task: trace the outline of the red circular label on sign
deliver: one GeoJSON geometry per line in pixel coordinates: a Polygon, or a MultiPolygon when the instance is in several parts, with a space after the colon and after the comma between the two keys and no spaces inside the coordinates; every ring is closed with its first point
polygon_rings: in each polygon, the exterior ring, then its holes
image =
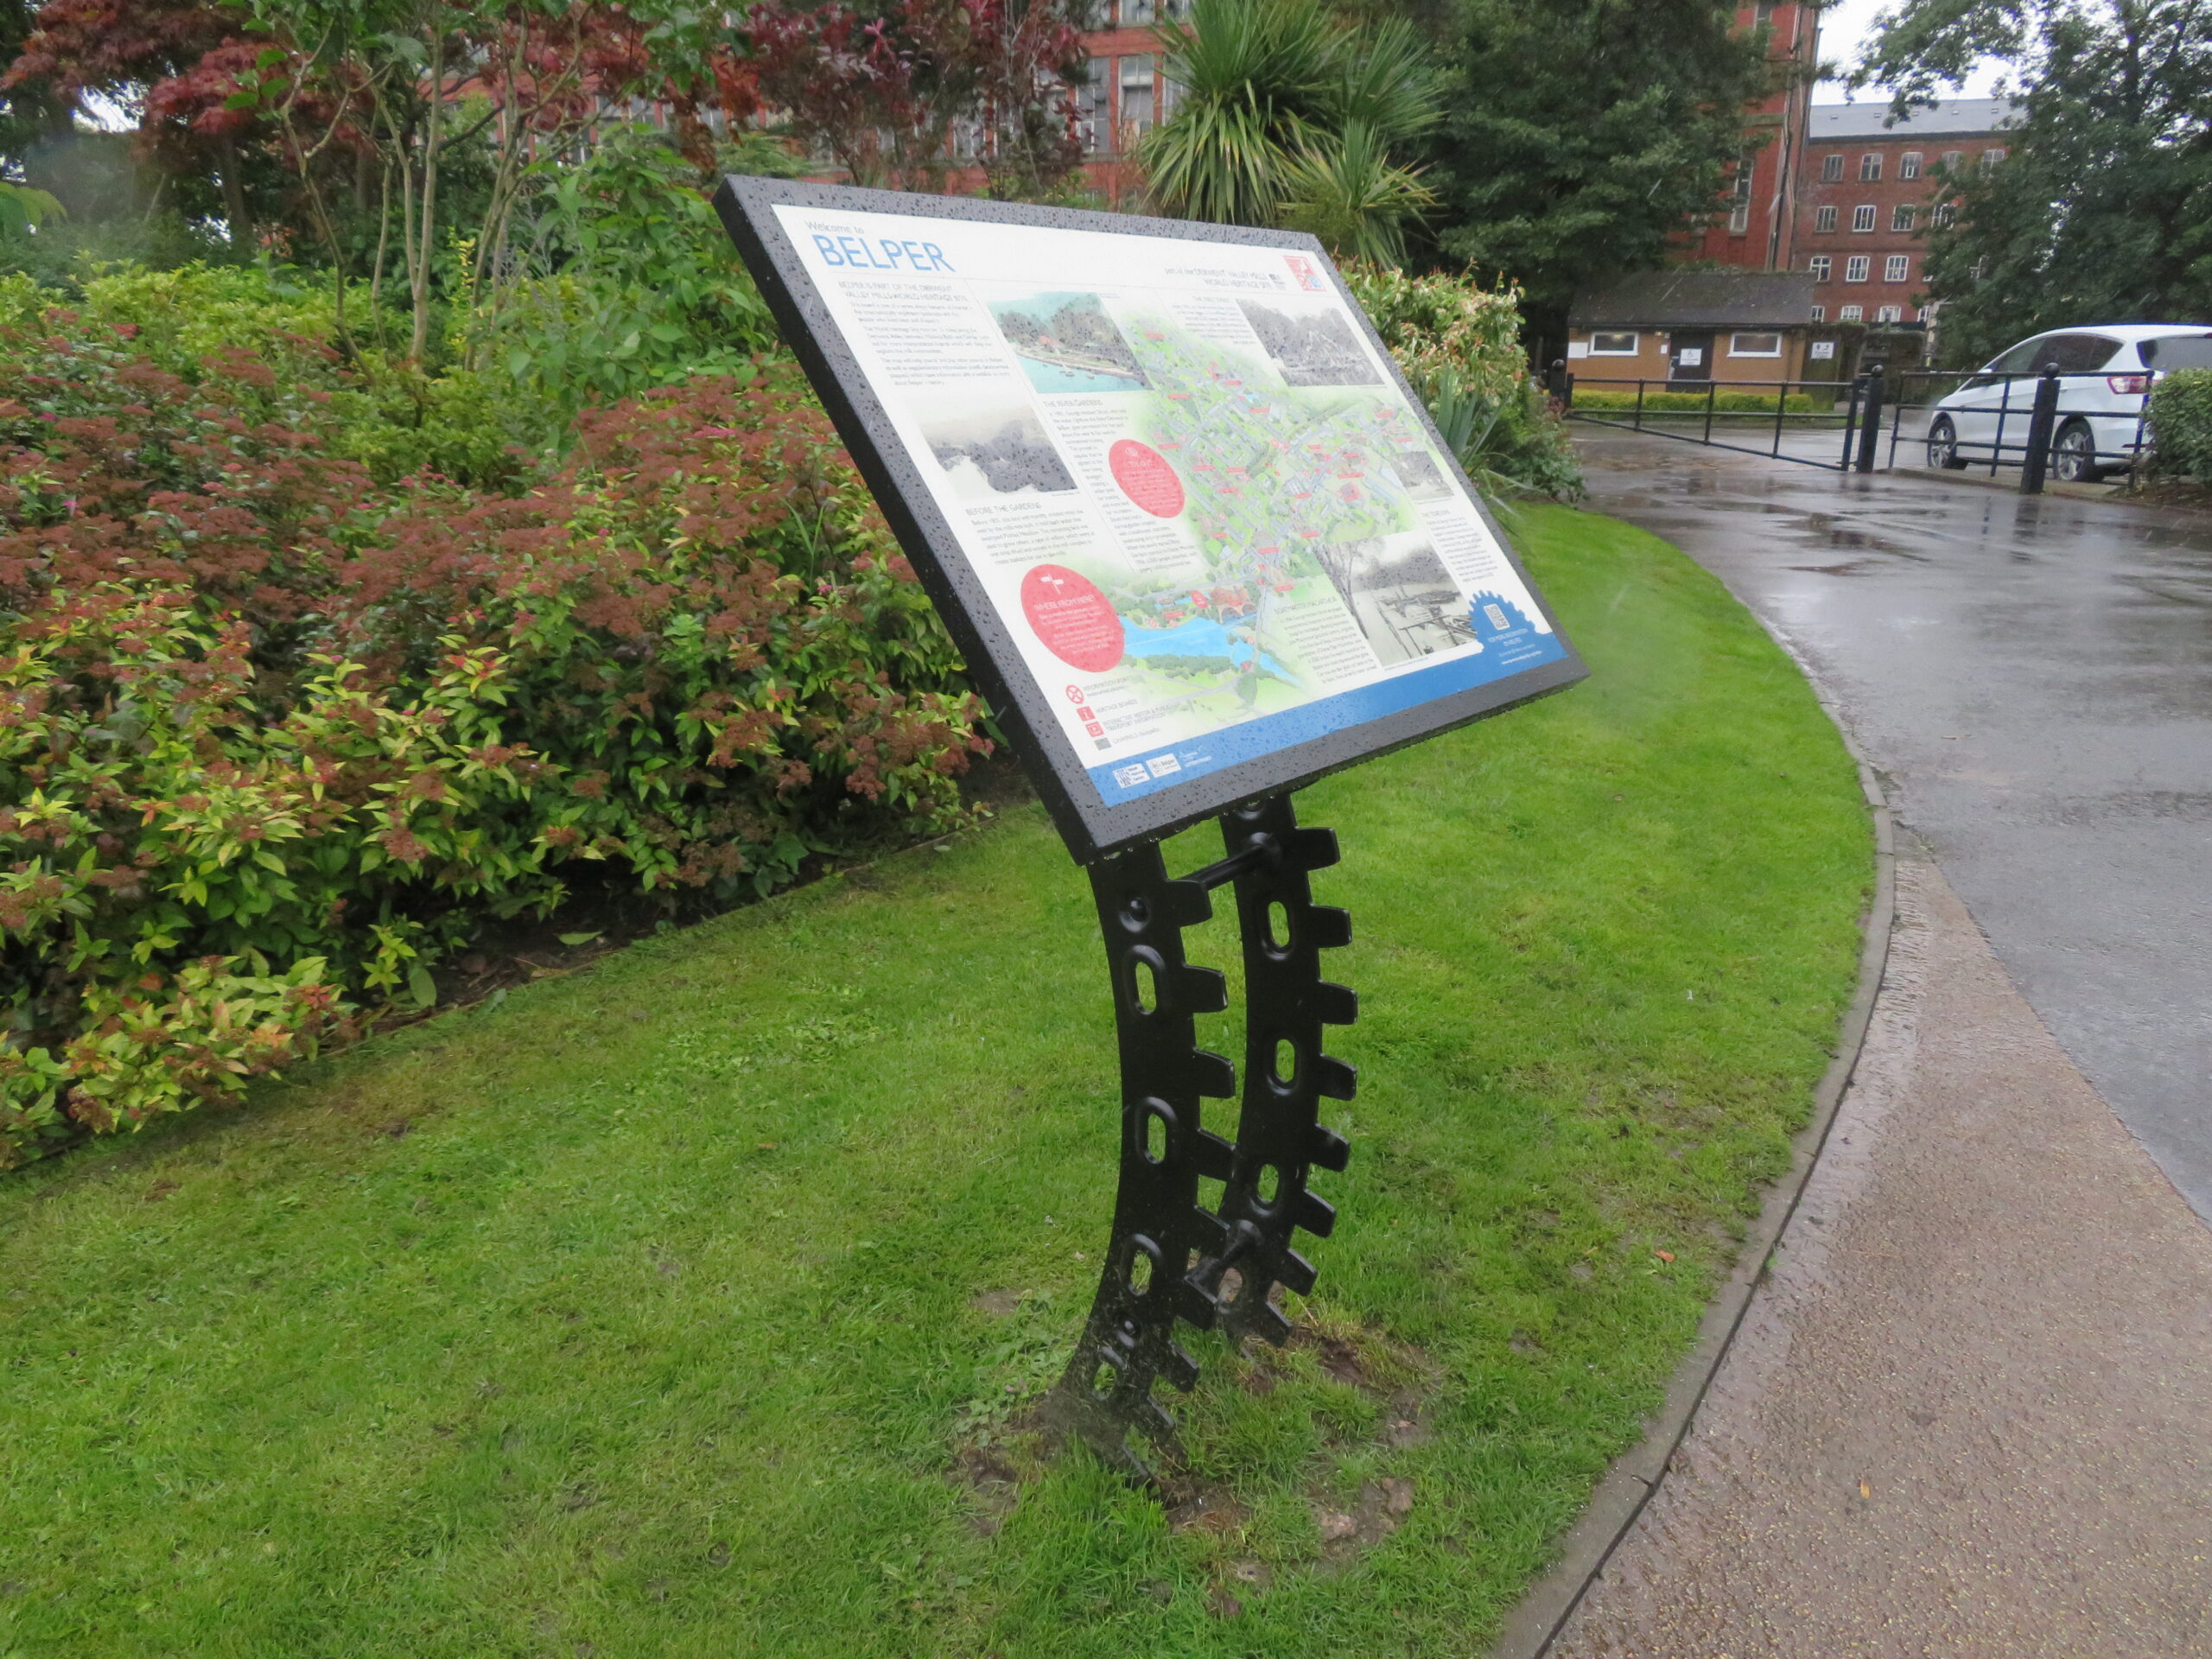
{"type": "Polygon", "coordinates": [[[1170,463],[1157,450],[1134,440],[1124,439],[1113,443],[1109,451],[1109,465],[1120,488],[1139,508],[1156,517],[1173,518],[1182,512],[1186,499],[1182,484],[1170,463]]]}
{"type": "Polygon", "coordinates": [[[1020,594],[1023,613],[1039,639],[1054,656],[1080,671],[1096,674],[1116,667],[1123,655],[1123,624],[1101,588],[1080,574],[1058,565],[1045,564],[1033,567],[1023,578],[1020,594]]]}

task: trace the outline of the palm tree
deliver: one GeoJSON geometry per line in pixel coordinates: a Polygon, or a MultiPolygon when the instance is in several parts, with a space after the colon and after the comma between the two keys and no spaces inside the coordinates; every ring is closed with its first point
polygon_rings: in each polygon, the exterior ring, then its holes
{"type": "Polygon", "coordinates": [[[1392,163],[1389,151],[1418,137],[1439,117],[1440,82],[1416,29],[1402,17],[1363,30],[1348,24],[1323,0],[1192,0],[1188,29],[1166,23],[1156,31],[1165,77],[1178,88],[1178,104],[1170,118],[1146,135],[1138,149],[1154,207],[1171,215],[1267,227],[1295,220],[1342,254],[1393,255],[1402,247],[1403,221],[1434,201],[1414,170],[1392,163]]]}
{"type": "Polygon", "coordinates": [[[1418,177],[1418,170],[1391,164],[1386,146],[1369,123],[1349,121],[1337,141],[1309,143],[1285,168],[1279,219],[1282,226],[1313,233],[1338,259],[1357,258],[1378,265],[1401,264],[1404,256],[1403,222],[1435,207],[1440,198],[1418,177]]]}

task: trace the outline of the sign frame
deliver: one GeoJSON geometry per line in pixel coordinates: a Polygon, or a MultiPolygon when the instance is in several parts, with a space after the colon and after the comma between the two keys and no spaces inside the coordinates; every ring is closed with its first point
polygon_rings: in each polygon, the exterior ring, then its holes
{"type": "Polygon", "coordinates": [[[1317,239],[1306,233],[727,175],[713,202],[781,330],[1018,754],[1076,862],[1084,865],[1170,835],[1245,802],[1296,791],[1324,776],[1558,691],[1587,677],[1588,671],[1505,535],[1317,239]],[[1242,760],[1118,804],[1104,802],[961,543],[774,210],[779,207],[932,218],[1269,248],[1308,256],[1351,313],[1563,651],[1560,658],[1242,760]]]}

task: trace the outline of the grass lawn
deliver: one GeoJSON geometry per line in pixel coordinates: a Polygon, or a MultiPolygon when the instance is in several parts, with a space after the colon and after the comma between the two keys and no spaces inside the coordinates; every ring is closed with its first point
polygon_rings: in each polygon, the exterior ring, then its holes
{"type": "MultiPolygon", "coordinates": [[[[258,1094],[251,1108],[103,1143],[0,1179],[0,1655],[398,1656],[1365,1656],[1474,1652],[1658,1397],[1824,1066],[1853,976],[1872,855],[1853,766],[1804,683],[1721,588],[1661,543],[1611,520],[1545,507],[1522,520],[1529,558],[1596,671],[1570,693],[1339,777],[1300,797],[1305,817],[1338,829],[1347,856],[1315,891],[1352,912],[1356,939],[1329,967],[1362,995],[1363,1020],[1332,1045],[1363,1069],[1358,1100],[1324,1112],[1353,1144],[1350,1172],[1316,1183],[1343,1212],[1292,1348],[1249,1358],[1192,1334],[1204,1380],[1168,1404],[1185,1429],[1186,1463],[1164,1504],[1078,1454],[1043,1458],[1024,1418],[1077,1334],[1107,1235],[1118,1108],[1107,987],[1087,887],[1033,804],[950,846],[895,857],[376,1042],[258,1094]]],[[[1231,917],[1195,936],[1192,959],[1233,969],[1231,917]]],[[[1178,868],[1218,855],[1202,831],[1173,849],[1178,868]]],[[[1243,1052],[1227,1014],[1209,1046],[1243,1052]]]]}

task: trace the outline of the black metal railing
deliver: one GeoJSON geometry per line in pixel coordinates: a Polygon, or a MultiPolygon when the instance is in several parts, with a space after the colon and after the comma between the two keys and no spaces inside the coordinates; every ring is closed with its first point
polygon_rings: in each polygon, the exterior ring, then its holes
{"type": "Polygon", "coordinates": [[[2019,467],[2023,493],[2039,493],[2047,476],[2078,483],[2136,468],[2152,448],[2148,394],[2152,376],[2144,372],[2063,372],[2049,366],[2039,373],[2005,375],[1974,372],[1911,372],[1902,374],[1889,435],[1888,465],[1894,469],[1903,448],[1909,466],[1920,460],[1935,470],[1985,469],[1993,479],[2005,467],[2019,467]],[[1912,455],[1911,446],[1923,446],[1922,456],[1912,455]]]}
{"type": "Polygon", "coordinates": [[[1554,362],[1547,386],[1569,419],[1834,470],[1871,470],[1881,414],[1881,384],[1877,375],[1850,380],[1691,381],[1567,374],[1563,362],[1554,362]]]}

